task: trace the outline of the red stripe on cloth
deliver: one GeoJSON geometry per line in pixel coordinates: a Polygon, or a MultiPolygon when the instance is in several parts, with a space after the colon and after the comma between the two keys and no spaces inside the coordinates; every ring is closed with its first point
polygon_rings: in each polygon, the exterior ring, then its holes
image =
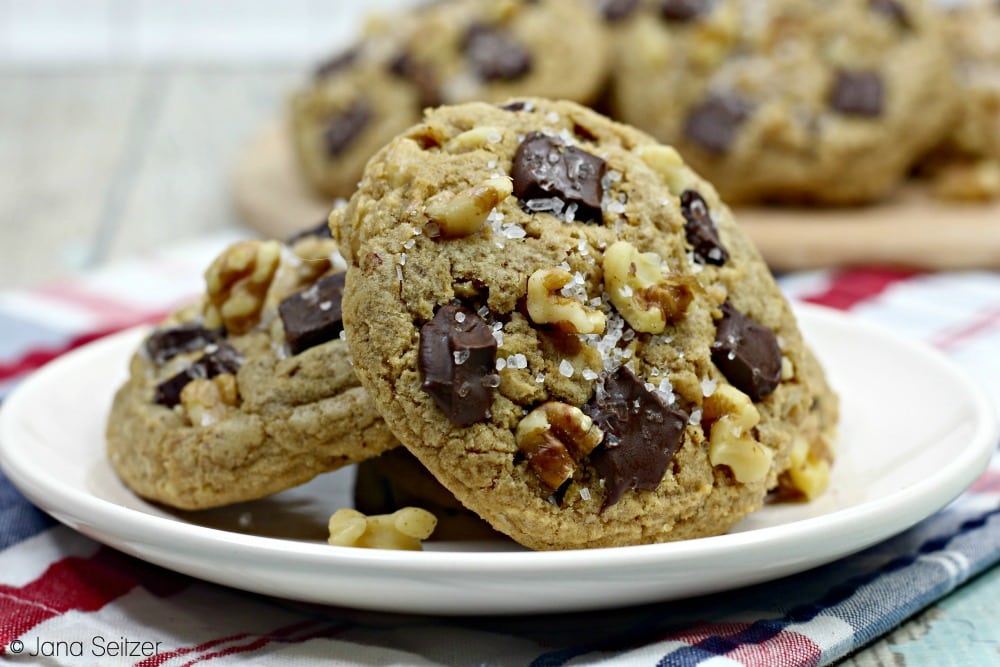
{"type": "Polygon", "coordinates": [[[968,492],[980,494],[1000,494],[1000,469],[988,468],[971,486],[968,492]]]}
{"type": "Polygon", "coordinates": [[[304,641],[315,638],[334,636],[343,632],[345,626],[324,626],[304,635],[297,634],[315,627],[320,621],[307,620],[277,629],[262,635],[242,633],[216,639],[194,646],[184,647],[153,656],[137,664],[136,667],[157,667],[170,660],[188,655],[203,653],[181,666],[186,667],[217,658],[255,651],[273,642],[304,641]],[[250,643],[228,646],[220,650],[204,653],[209,650],[222,645],[235,643],[250,638],[250,643]]]}
{"type": "Polygon", "coordinates": [[[100,317],[102,321],[109,322],[134,321],[143,317],[148,311],[131,303],[81,288],[75,283],[61,282],[42,286],[32,289],[32,293],[50,300],[64,303],[79,309],[87,310],[100,317]]]}
{"type": "Polygon", "coordinates": [[[964,342],[1000,325],[1000,309],[986,311],[979,315],[972,321],[950,330],[946,330],[932,339],[931,343],[938,348],[945,349],[953,348],[964,342]]]}
{"type": "Polygon", "coordinates": [[[785,630],[762,642],[742,644],[725,655],[745,667],[811,667],[819,664],[822,657],[822,649],[808,636],[785,630]]]}
{"type": "Polygon", "coordinates": [[[121,331],[127,328],[141,324],[151,324],[162,320],[168,313],[163,311],[154,313],[146,313],[141,317],[128,322],[78,335],[62,345],[51,347],[29,349],[17,359],[8,363],[0,363],[0,381],[10,379],[24,374],[34,370],[62,355],[105,336],[121,331]]]}
{"type": "Polygon", "coordinates": [[[71,611],[96,611],[140,585],[156,595],[162,596],[174,593],[189,585],[190,579],[169,573],[126,556],[107,547],[101,547],[94,555],[86,558],[73,556],[54,562],[39,578],[21,587],[0,585],[0,656],[11,641],[43,622],[71,611]]]}
{"type": "Polygon", "coordinates": [[[849,310],[860,303],[871,299],[881,294],[892,285],[907,280],[920,273],[913,271],[872,268],[849,270],[835,274],[825,290],[817,294],[803,296],[802,300],[842,310],[849,310]]]}
{"type": "Polygon", "coordinates": [[[810,666],[819,664],[823,650],[807,636],[786,630],[774,633],[761,640],[750,641],[746,637],[732,638],[736,635],[746,634],[753,624],[747,623],[700,623],[692,627],[670,635],[667,640],[683,642],[693,647],[698,647],[713,638],[719,638],[735,645],[723,655],[747,667],[755,667],[810,666]]]}

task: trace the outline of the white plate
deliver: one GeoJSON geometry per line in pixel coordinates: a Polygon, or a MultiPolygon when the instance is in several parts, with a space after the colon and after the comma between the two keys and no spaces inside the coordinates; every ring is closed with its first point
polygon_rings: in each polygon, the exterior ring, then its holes
{"type": "Polygon", "coordinates": [[[323,542],[326,518],[333,510],[350,502],[350,471],[324,476],[305,486],[254,503],[202,513],[172,513],[134,497],[117,479],[104,458],[103,427],[113,390],[123,380],[128,357],[144,333],[138,329],[105,339],[65,356],[29,378],[8,399],[0,415],[0,462],[9,478],[31,500],[69,527],[134,556],[193,576],[255,592],[315,602],[401,612],[491,614],[578,610],[640,603],[708,593],[788,575],[833,560],[891,536],[935,512],[961,493],[983,470],[997,441],[997,421],[982,391],[940,354],[835,312],[801,305],[798,310],[803,328],[842,397],[843,418],[839,440],[839,455],[829,492],[812,504],[769,506],[744,520],[731,534],[661,545],[554,552],[526,552],[507,542],[434,542],[424,553],[330,547],[323,542]]]}

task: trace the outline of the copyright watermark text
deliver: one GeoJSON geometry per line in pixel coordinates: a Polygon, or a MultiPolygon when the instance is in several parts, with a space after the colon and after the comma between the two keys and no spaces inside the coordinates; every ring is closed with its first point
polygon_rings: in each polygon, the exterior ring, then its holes
{"type": "Polygon", "coordinates": [[[100,634],[80,640],[49,640],[38,637],[11,640],[6,647],[6,652],[9,656],[56,657],[152,657],[160,654],[163,649],[161,641],[137,640],[123,636],[109,637],[100,634]]]}

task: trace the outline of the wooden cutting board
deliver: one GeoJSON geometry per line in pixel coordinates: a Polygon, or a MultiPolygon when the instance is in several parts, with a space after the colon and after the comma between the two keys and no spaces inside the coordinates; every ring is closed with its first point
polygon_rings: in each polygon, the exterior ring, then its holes
{"type": "MultiPolygon", "coordinates": [[[[1000,201],[986,204],[945,202],[932,197],[917,184],[909,184],[888,201],[868,207],[827,209],[813,208],[757,208],[735,209],[737,221],[749,233],[773,271],[782,271],[866,265],[892,265],[935,270],[1000,269],[1000,201]]],[[[284,238],[321,220],[327,215],[332,202],[316,196],[299,176],[290,143],[282,125],[277,123],[263,128],[246,149],[234,172],[233,190],[237,209],[247,224],[266,236],[284,238]]]]}

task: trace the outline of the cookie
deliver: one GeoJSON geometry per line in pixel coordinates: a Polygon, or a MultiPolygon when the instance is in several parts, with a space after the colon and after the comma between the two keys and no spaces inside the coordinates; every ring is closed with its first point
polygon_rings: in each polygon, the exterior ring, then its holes
{"type": "Polygon", "coordinates": [[[107,453],[112,466],[124,483],[142,497],[184,510],[208,508],[262,497],[305,482],[316,475],[373,456],[398,444],[355,377],[342,331],[340,300],[345,276],[343,263],[331,238],[306,234],[288,246],[276,241],[244,241],[227,248],[206,272],[207,291],[200,302],[177,312],[149,334],[131,359],[128,380],[116,393],[107,424],[107,453]]]}
{"type": "Polygon", "coordinates": [[[992,199],[1000,196],[1000,4],[992,0],[935,0],[932,4],[944,28],[947,45],[954,60],[954,75],[959,87],[960,115],[948,137],[921,165],[921,169],[935,177],[935,192],[947,198],[979,200],[992,199]]]}
{"type": "Polygon", "coordinates": [[[349,197],[358,181],[368,158],[386,142],[419,119],[421,106],[421,87],[408,76],[404,76],[401,68],[399,39],[386,27],[373,24],[357,44],[320,64],[310,81],[294,92],[290,99],[288,114],[288,131],[301,174],[314,190],[330,197],[349,197]]]}
{"type": "Polygon", "coordinates": [[[874,200],[888,193],[907,173],[912,164],[945,134],[955,114],[955,88],[939,21],[922,0],[847,0],[827,4],[798,0],[644,0],[619,33],[614,71],[612,104],[616,119],[632,124],[675,146],[694,169],[711,181],[729,204],[756,201],[797,201],[842,205],[874,200]]]}
{"type": "Polygon", "coordinates": [[[496,101],[511,97],[536,95],[587,103],[593,100],[602,88],[608,69],[608,44],[598,19],[588,0],[452,0],[428,4],[418,12],[415,26],[406,39],[406,59],[413,74],[436,89],[436,103],[453,103],[477,100],[496,101]]]}
{"type": "Polygon", "coordinates": [[[391,142],[370,161],[357,192],[331,226],[349,263],[343,303],[345,329],[358,376],[401,442],[462,503],[501,532],[533,549],[561,549],[650,543],[722,533],[761,503],[792,463],[793,449],[827,458],[833,422],[818,428],[822,409],[835,416],[837,400],[805,346],[791,310],[762,261],[712,187],[684,164],[676,151],[635,130],[573,103],[521,98],[500,104],[472,103],[429,111],[422,122],[391,142]]]}
{"type": "Polygon", "coordinates": [[[542,95],[584,102],[592,101],[604,85],[608,68],[608,45],[595,14],[585,0],[450,0],[421,6],[389,16],[371,16],[358,43],[318,65],[312,80],[293,93],[289,107],[289,130],[300,171],[314,190],[326,196],[347,198],[353,192],[367,159],[390,139],[418,121],[423,107],[474,99],[497,100],[516,95],[542,95]]]}

